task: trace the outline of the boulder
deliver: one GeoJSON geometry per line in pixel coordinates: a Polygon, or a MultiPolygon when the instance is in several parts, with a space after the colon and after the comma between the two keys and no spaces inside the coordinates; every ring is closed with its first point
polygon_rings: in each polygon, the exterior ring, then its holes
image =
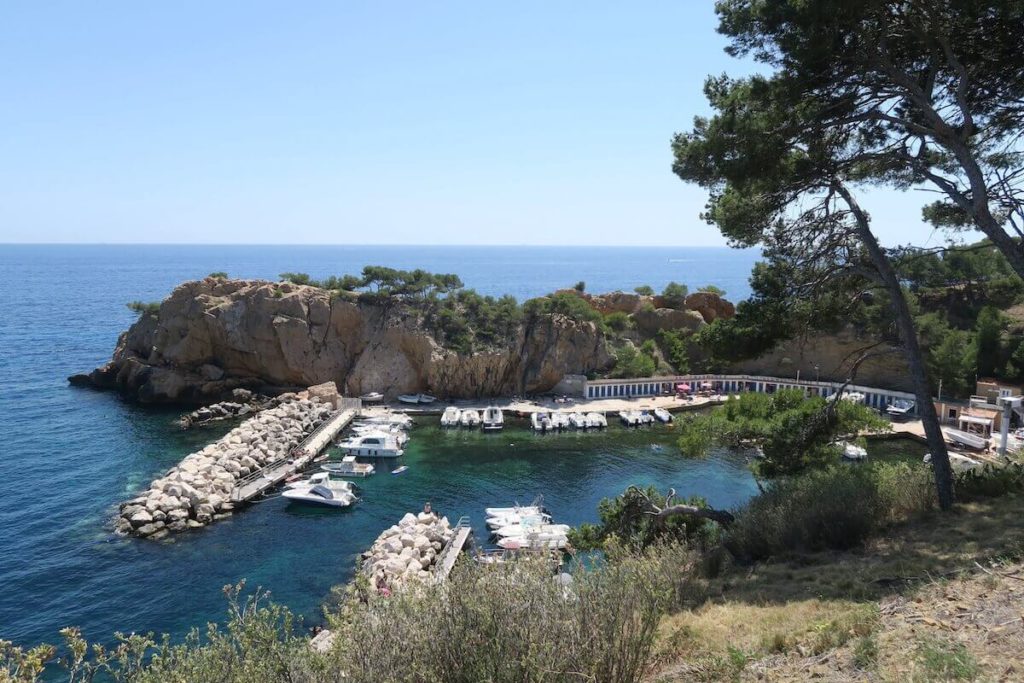
{"type": "Polygon", "coordinates": [[[142,510],[133,514],[129,519],[129,521],[133,527],[138,528],[150,524],[153,520],[152,514],[146,510],[142,510]]]}
{"type": "Polygon", "coordinates": [[[686,297],[685,304],[688,309],[699,312],[705,322],[710,323],[719,318],[728,319],[735,316],[735,308],[732,303],[722,298],[718,294],[710,292],[695,292],[686,297]]]}

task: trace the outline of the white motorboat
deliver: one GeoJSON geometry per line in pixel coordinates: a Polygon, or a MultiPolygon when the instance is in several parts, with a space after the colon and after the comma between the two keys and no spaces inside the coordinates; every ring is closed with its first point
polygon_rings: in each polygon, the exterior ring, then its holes
{"type": "Polygon", "coordinates": [[[402,456],[404,452],[393,435],[384,433],[375,433],[373,434],[355,435],[355,437],[339,444],[340,448],[344,450],[346,454],[356,456],[389,458],[402,456]]]}
{"type": "Polygon", "coordinates": [[[479,411],[474,410],[463,410],[460,416],[460,423],[462,427],[474,428],[479,426],[481,420],[479,411]]]}
{"type": "Polygon", "coordinates": [[[641,410],[638,414],[639,423],[643,425],[652,424],[654,423],[656,418],[652,414],[645,410],[641,410]]]}
{"type": "Polygon", "coordinates": [[[342,476],[364,477],[375,473],[375,467],[371,464],[357,462],[355,456],[349,455],[344,457],[340,462],[328,463],[321,465],[321,470],[335,475],[342,476]]]}
{"type": "Polygon", "coordinates": [[[333,488],[323,484],[318,484],[313,486],[298,486],[289,488],[282,492],[282,496],[291,501],[333,507],[348,507],[357,500],[354,494],[349,490],[333,488]]]}
{"type": "Polygon", "coordinates": [[[382,401],[384,398],[383,394],[379,392],[370,392],[360,396],[360,400],[366,403],[374,403],[382,401]]]}
{"type": "Polygon", "coordinates": [[[663,423],[671,423],[673,420],[673,416],[668,410],[658,407],[653,410],[654,417],[658,420],[663,423]]]}
{"type": "Polygon", "coordinates": [[[400,446],[404,446],[409,440],[408,434],[399,427],[383,428],[379,425],[362,426],[360,425],[352,427],[353,436],[358,436],[385,435],[393,437],[400,446]]]}
{"type": "Polygon", "coordinates": [[[575,429],[587,429],[587,424],[586,417],[581,412],[574,412],[568,415],[568,419],[571,427],[575,429]]]}
{"type": "Polygon", "coordinates": [[[864,393],[858,392],[843,392],[841,399],[855,403],[863,404],[866,397],[864,393]]]}
{"type": "Polygon", "coordinates": [[[540,504],[536,503],[528,506],[498,507],[490,507],[485,509],[486,517],[494,517],[513,514],[529,515],[534,514],[540,514],[544,512],[540,504]]]}
{"type": "Polygon", "coordinates": [[[531,413],[531,428],[535,431],[545,432],[552,428],[551,420],[547,412],[538,411],[531,413]]]}
{"type": "Polygon", "coordinates": [[[402,413],[388,413],[381,415],[374,415],[362,417],[359,419],[360,424],[371,424],[386,425],[404,427],[408,427],[412,426],[413,422],[412,418],[402,413]]]}
{"type": "Polygon", "coordinates": [[[321,485],[336,491],[354,491],[354,486],[351,482],[337,479],[332,479],[330,471],[321,471],[315,473],[308,477],[289,482],[284,485],[285,490],[300,488],[309,488],[314,486],[321,485]]]}
{"type": "Polygon", "coordinates": [[[398,396],[398,401],[402,403],[416,405],[420,403],[419,394],[406,394],[398,396]]]}
{"type": "Polygon", "coordinates": [[[551,522],[551,516],[543,513],[532,513],[524,514],[510,513],[510,514],[491,516],[487,517],[486,522],[487,527],[493,530],[512,525],[533,525],[546,524],[551,522]]]}
{"type": "Polygon", "coordinates": [[[641,425],[640,415],[638,411],[620,411],[619,414],[620,419],[625,426],[633,427],[641,425]]]}
{"type": "Polygon", "coordinates": [[[422,393],[418,394],[418,400],[420,404],[431,404],[438,400],[434,396],[422,393]]]}
{"type": "Polygon", "coordinates": [[[504,418],[502,410],[495,406],[488,406],[484,411],[482,422],[482,428],[486,431],[497,431],[503,429],[504,425],[504,418]]]}
{"type": "Polygon", "coordinates": [[[528,536],[519,536],[517,537],[508,537],[499,539],[497,545],[502,548],[510,550],[523,549],[535,549],[539,548],[562,549],[568,544],[568,539],[564,536],[545,540],[537,539],[533,539],[528,536]]]}
{"type": "Polygon", "coordinates": [[[589,428],[603,428],[607,427],[607,418],[601,413],[595,412],[586,413],[589,428]]]}
{"type": "Polygon", "coordinates": [[[867,459],[867,449],[852,443],[844,441],[837,444],[842,450],[842,457],[848,460],[861,461],[867,459]]]}
{"type": "Polygon", "coordinates": [[[566,536],[571,526],[564,524],[539,524],[533,525],[513,524],[498,528],[494,533],[500,538],[516,536],[536,536],[540,538],[553,538],[559,536],[566,536]]]}
{"type": "MultiPolygon", "coordinates": [[[[955,473],[976,472],[980,472],[984,469],[985,464],[972,458],[956,453],[948,453],[951,468],[955,473]]],[[[927,464],[931,464],[931,453],[924,455],[923,463],[927,464]]]]}
{"type": "Polygon", "coordinates": [[[888,406],[886,411],[892,419],[904,419],[911,415],[916,407],[916,402],[904,399],[897,399],[888,406]]]}
{"type": "Polygon", "coordinates": [[[440,420],[441,427],[456,427],[460,424],[461,412],[456,406],[449,406],[445,408],[440,420]]]}
{"type": "Polygon", "coordinates": [[[953,444],[975,450],[985,450],[988,446],[988,440],[979,435],[943,426],[942,430],[947,441],[953,444]]]}
{"type": "Polygon", "coordinates": [[[567,413],[555,411],[550,414],[551,428],[560,430],[569,428],[570,424],[569,417],[567,413]]]}

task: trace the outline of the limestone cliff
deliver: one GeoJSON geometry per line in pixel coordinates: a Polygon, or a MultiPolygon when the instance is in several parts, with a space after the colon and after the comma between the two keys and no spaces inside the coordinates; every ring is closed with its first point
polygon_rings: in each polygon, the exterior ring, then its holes
{"type": "Polygon", "coordinates": [[[468,397],[549,391],[565,374],[584,374],[604,370],[613,362],[598,324],[547,314],[525,320],[503,347],[483,353],[460,354],[440,346],[414,306],[397,302],[385,305],[344,298],[318,288],[287,283],[209,278],[181,284],[161,305],[158,314],[145,313],[119,339],[111,362],[91,373],[70,378],[72,383],[114,389],[143,402],[211,402],[239,387],[296,387],[334,381],[351,396],[377,390],[388,396],[425,390],[441,397],[468,397]]]}

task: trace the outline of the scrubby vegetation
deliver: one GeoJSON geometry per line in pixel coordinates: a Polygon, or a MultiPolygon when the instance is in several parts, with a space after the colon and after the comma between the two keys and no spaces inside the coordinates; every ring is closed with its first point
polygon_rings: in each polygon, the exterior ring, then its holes
{"type": "Polygon", "coordinates": [[[130,310],[137,313],[141,316],[146,315],[154,315],[158,314],[160,308],[161,302],[151,302],[133,301],[126,304],[126,307],[130,310]]]}
{"type": "MultiPolygon", "coordinates": [[[[926,250],[906,249],[893,256],[893,262],[904,284],[905,295],[911,307],[934,391],[941,380],[944,395],[967,397],[973,390],[975,377],[993,377],[1024,383],[1024,321],[1014,308],[1024,302],[1024,282],[1013,272],[1004,256],[985,241],[936,253],[926,250]]],[[[848,324],[875,338],[894,341],[899,337],[894,327],[889,300],[885,293],[864,282],[804,300],[790,292],[790,284],[798,279],[786,262],[756,265],[750,280],[752,296],[737,305],[737,315],[730,320],[717,320],[694,335],[694,341],[704,352],[699,370],[715,371],[739,359],[756,357],[780,341],[813,331],[832,334],[848,324]]]]}
{"type": "Polygon", "coordinates": [[[792,474],[834,462],[840,453],[836,440],[842,437],[852,438],[864,430],[884,431],[889,424],[864,404],[833,398],[807,398],[801,390],[785,389],[772,394],[746,393],[730,397],[724,404],[704,414],[687,416],[680,421],[679,447],[684,454],[691,457],[702,456],[713,444],[732,447],[755,446],[760,448],[762,457],[756,461],[755,470],[761,476],[770,477],[792,474]]]}

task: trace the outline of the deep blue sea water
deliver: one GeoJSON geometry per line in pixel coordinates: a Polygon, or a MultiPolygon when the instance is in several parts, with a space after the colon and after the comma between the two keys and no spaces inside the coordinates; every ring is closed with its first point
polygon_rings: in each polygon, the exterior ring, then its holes
{"type": "Polygon", "coordinates": [[[480,522],[484,506],[524,502],[541,492],[558,521],[573,524],[596,519],[596,503],[633,483],[675,487],[682,495],[701,494],[717,507],[739,504],[755,491],[743,459],[724,452],[697,462],[676,457],[668,431],[629,432],[613,427],[605,433],[537,437],[519,426],[497,435],[440,432],[431,422],[415,429],[404,461],[411,469],[399,478],[380,473],[363,481],[363,502],[346,512],[303,510],[271,498],[201,532],[179,536],[172,544],[113,538],[108,523],[116,506],[186,454],[219,437],[229,426],[183,432],[173,424],[179,410],[131,405],[110,394],[68,387],[66,376],[94,368],[109,359],[118,335],[135,319],[125,302],[161,300],[178,282],[223,270],[234,276],[275,278],[284,271],[305,271],[316,277],[359,271],[366,263],[458,273],[467,285],[483,293],[532,297],[584,280],[589,291],[627,290],[644,283],[659,289],[672,279],[695,287],[714,283],[735,300],[748,295],[747,279],[756,254],[725,249],[670,248],[146,246],[0,246],[0,467],[0,638],[26,644],[57,641],[59,627],[78,624],[91,639],[108,640],[115,630],[169,632],[179,637],[191,626],[221,619],[225,607],[219,588],[245,577],[311,621],[332,586],[350,578],[356,555],[406,511],[419,509],[426,499],[453,518],[466,514],[480,522]]]}

